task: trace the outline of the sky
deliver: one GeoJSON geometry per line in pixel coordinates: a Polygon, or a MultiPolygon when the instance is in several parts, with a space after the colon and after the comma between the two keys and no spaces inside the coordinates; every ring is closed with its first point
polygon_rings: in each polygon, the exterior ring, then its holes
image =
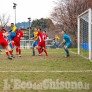
{"type": "Polygon", "coordinates": [[[0,15],[5,14],[6,16],[6,17],[10,15],[10,21],[8,22],[12,23],[10,22],[15,22],[15,15],[13,7],[13,3],[16,3],[17,4],[16,11],[16,22],[24,22],[25,20],[25,22],[29,20],[26,18],[31,17],[31,20],[38,19],[43,18],[41,17],[45,18],[49,18],[50,16],[51,11],[53,10],[54,5],[53,1],[55,0],[1,0],[0,5],[0,15]]]}

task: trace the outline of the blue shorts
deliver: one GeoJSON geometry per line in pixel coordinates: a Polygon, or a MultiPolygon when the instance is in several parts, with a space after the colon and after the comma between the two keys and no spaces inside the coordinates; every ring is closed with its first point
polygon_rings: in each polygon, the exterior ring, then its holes
{"type": "Polygon", "coordinates": [[[32,46],[34,47],[38,45],[39,41],[35,41],[32,46]]]}
{"type": "Polygon", "coordinates": [[[12,32],[11,35],[12,38],[16,37],[16,32],[12,32]]]}
{"type": "Polygon", "coordinates": [[[58,45],[58,42],[55,42],[55,45],[58,45]]]}
{"type": "Polygon", "coordinates": [[[72,46],[73,44],[72,40],[70,43],[66,43],[65,46],[69,47],[68,48],[72,46]]]}

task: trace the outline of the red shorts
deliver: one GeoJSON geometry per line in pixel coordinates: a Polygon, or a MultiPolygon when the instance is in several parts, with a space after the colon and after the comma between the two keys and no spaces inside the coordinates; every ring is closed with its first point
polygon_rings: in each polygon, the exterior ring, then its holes
{"type": "Polygon", "coordinates": [[[20,41],[15,41],[15,46],[21,47],[20,46],[20,41]]]}
{"type": "Polygon", "coordinates": [[[8,44],[6,40],[4,39],[0,39],[0,45],[3,46],[4,49],[7,45],[8,47],[8,44]]]}
{"type": "Polygon", "coordinates": [[[45,41],[41,41],[43,42],[39,42],[38,45],[38,46],[43,47],[45,47],[45,41]]]}

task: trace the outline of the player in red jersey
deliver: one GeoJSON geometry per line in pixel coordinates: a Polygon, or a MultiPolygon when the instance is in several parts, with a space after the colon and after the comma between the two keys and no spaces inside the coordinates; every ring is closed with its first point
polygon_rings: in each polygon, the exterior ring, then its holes
{"type": "Polygon", "coordinates": [[[38,33],[37,36],[36,36],[30,39],[36,38],[38,35],[39,39],[39,42],[37,46],[38,51],[40,52],[39,56],[42,55],[41,47],[43,50],[46,54],[48,56],[46,49],[44,48],[45,46],[44,42],[45,44],[45,42],[43,38],[43,36],[41,32],[41,29],[38,29],[38,33]]]}
{"type": "Polygon", "coordinates": [[[4,35],[7,39],[7,33],[4,32],[7,30],[3,29],[0,31],[0,45],[4,47],[2,48],[5,48],[6,55],[8,56],[8,59],[13,59],[11,57],[15,58],[13,54],[12,55],[12,51],[6,40],[4,39],[4,35]],[[11,58],[9,55],[10,52],[11,58]],[[9,53],[8,54],[8,52],[9,52],[9,53]]]}
{"type": "Polygon", "coordinates": [[[13,48],[15,44],[16,48],[16,54],[18,55],[19,53],[19,57],[21,57],[21,53],[20,44],[20,40],[23,36],[23,32],[22,31],[24,30],[19,31],[21,30],[17,31],[17,35],[16,36],[13,40],[14,41],[13,46],[13,48]]]}
{"type": "MultiPolygon", "coordinates": [[[[46,42],[49,38],[47,34],[46,36],[46,32],[47,31],[43,30],[43,38],[45,42],[44,45],[44,49],[46,45],[46,42]]],[[[41,48],[42,50],[43,53],[43,48],[41,48]]]]}

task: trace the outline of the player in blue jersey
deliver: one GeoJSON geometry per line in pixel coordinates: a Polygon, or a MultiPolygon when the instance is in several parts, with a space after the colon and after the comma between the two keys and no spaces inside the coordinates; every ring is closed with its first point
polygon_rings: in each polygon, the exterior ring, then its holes
{"type": "Polygon", "coordinates": [[[61,33],[63,36],[64,41],[65,39],[66,44],[64,45],[64,49],[66,53],[66,56],[64,57],[69,57],[69,53],[68,48],[72,46],[73,44],[72,39],[71,41],[71,37],[68,36],[65,32],[66,31],[62,31],[61,33]]]}
{"type": "Polygon", "coordinates": [[[14,26],[14,23],[11,23],[12,30],[11,30],[8,32],[9,36],[8,34],[9,44],[10,46],[12,50],[13,48],[11,41],[12,40],[14,39],[14,36],[15,38],[18,30],[16,26],[14,26]]]}

